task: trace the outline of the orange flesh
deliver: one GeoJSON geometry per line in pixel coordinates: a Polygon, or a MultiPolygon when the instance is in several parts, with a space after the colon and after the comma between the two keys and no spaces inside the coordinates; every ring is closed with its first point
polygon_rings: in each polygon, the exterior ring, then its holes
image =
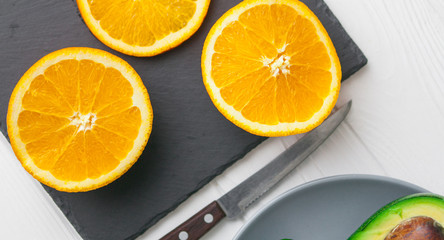
{"type": "Polygon", "coordinates": [[[196,9],[196,5],[195,0],[130,0],[102,0],[100,1],[88,0],[92,16],[98,21],[100,21],[100,25],[112,38],[120,40],[130,45],[145,46],[151,46],[157,41],[172,33],[176,32],[185,27],[194,14],[196,9]]]}
{"type": "Polygon", "coordinates": [[[141,114],[139,109],[133,106],[132,98],[133,92],[131,84],[124,78],[120,72],[111,67],[105,68],[102,64],[87,60],[63,60],[49,67],[43,74],[36,77],[31,83],[22,100],[22,110],[18,118],[18,126],[20,130],[20,138],[26,145],[27,152],[39,168],[50,171],[59,180],[81,181],[90,178],[95,179],[113,170],[132,148],[135,139],[141,125],[141,114]]]}
{"type": "Polygon", "coordinates": [[[212,59],[212,78],[219,89],[224,101],[242,114],[246,119],[263,124],[274,125],[281,123],[303,122],[311,118],[323,105],[325,98],[329,95],[333,77],[331,71],[331,61],[326,47],[320,39],[312,22],[300,16],[293,8],[278,4],[256,6],[242,13],[238,19],[225,27],[215,43],[212,59]]]}

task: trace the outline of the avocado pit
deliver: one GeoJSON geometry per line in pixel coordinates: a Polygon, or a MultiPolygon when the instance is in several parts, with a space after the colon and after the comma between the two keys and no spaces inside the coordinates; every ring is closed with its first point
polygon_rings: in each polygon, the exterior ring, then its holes
{"type": "Polygon", "coordinates": [[[444,230],[442,226],[436,221],[432,218],[424,216],[417,216],[405,220],[401,222],[386,236],[384,240],[444,240],[444,230]]]}

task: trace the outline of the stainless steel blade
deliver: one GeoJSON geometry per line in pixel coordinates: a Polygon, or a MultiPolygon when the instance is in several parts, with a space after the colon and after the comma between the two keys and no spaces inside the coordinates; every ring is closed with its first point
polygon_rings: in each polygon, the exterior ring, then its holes
{"type": "Polygon", "coordinates": [[[298,141],[286,150],[264,167],[230,191],[217,200],[218,203],[229,218],[233,218],[244,212],[247,207],[266,192],[288,174],[323,143],[339,125],[345,118],[351,108],[352,102],[351,99],[346,105],[342,107],[324,121],[321,125],[309,132],[298,141]]]}

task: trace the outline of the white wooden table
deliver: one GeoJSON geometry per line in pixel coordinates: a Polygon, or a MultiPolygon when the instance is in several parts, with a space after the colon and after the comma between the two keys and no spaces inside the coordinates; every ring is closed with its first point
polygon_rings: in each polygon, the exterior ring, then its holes
{"type": "MultiPolygon", "coordinates": [[[[241,227],[261,208],[281,193],[306,182],[328,176],[355,173],[382,175],[396,178],[413,183],[436,193],[444,195],[444,13],[444,0],[325,0],[351,36],[361,48],[368,58],[369,64],[343,84],[338,102],[339,106],[353,98],[353,107],[347,119],[326,142],[276,188],[259,201],[241,218],[234,220],[224,220],[205,236],[206,240],[223,240],[232,239],[241,227]]],[[[6,139],[0,135],[0,234],[2,239],[81,239],[38,182],[25,172],[14,155],[6,139]]],[[[158,239],[207,204],[225,193],[264,165],[297,139],[294,135],[289,137],[269,139],[190,198],[138,239],[158,239]]]]}

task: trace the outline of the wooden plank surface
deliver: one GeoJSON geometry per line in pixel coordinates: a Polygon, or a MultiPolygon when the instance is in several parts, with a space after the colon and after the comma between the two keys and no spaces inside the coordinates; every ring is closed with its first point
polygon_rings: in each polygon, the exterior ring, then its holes
{"type": "MultiPolygon", "coordinates": [[[[75,2],[67,0],[8,0],[1,3],[3,11],[0,16],[0,28],[7,31],[0,31],[0,73],[4,76],[0,82],[4,86],[0,90],[0,123],[5,121],[9,95],[22,73],[38,58],[50,52],[66,46],[85,46],[99,48],[112,52],[127,61],[137,71],[148,90],[154,113],[153,130],[145,150],[131,169],[119,179],[104,187],[93,191],[78,193],[70,193],[60,192],[48,187],[44,187],[80,235],[84,239],[105,240],[134,239],[179,205],[195,192],[260,143],[267,138],[250,134],[231,123],[218,112],[210,100],[202,81],[200,56],[205,38],[210,28],[221,15],[242,0],[213,1],[209,8],[208,13],[200,29],[187,41],[176,48],[157,56],[146,58],[137,58],[117,53],[103,45],[91,34],[78,13],[75,2]]],[[[317,15],[329,34],[338,53],[344,80],[365,65],[368,61],[326,5],[322,0],[302,0],[317,15]]],[[[0,129],[5,132],[5,124],[0,129]]]]}
{"type": "MultiPolygon", "coordinates": [[[[209,240],[222,240],[231,239],[245,222],[273,198],[293,187],[308,181],[331,175],[365,173],[395,177],[418,185],[436,193],[443,194],[444,144],[444,51],[444,2],[440,0],[325,0],[349,33],[369,58],[368,66],[356,74],[344,84],[341,90],[339,102],[343,103],[352,97],[354,105],[347,119],[323,146],[317,151],[281,184],[250,209],[244,216],[233,221],[225,220],[209,233],[204,239],[209,240]]],[[[78,239],[72,228],[45,195],[40,186],[20,168],[4,141],[1,148],[0,189],[2,193],[0,209],[4,217],[0,218],[1,236],[8,239],[78,239]]],[[[297,137],[288,137],[268,140],[194,195],[138,239],[157,239],[204,206],[233,187],[262,166],[288,146],[297,137]]]]}

